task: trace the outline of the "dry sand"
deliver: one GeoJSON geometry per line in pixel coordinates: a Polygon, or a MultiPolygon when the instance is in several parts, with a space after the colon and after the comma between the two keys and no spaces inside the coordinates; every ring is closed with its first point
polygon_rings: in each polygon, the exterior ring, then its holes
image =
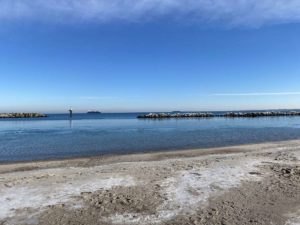
{"type": "Polygon", "coordinates": [[[129,155],[100,157],[55,161],[20,163],[0,165],[0,225],[34,224],[53,225],[68,224],[72,225],[147,224],[181,225],[186,224],[221,224],[236,225],[250,224],[293,225],[300,224],[300,140],[295,141],[249,145],[223,148],[129,155]]]}

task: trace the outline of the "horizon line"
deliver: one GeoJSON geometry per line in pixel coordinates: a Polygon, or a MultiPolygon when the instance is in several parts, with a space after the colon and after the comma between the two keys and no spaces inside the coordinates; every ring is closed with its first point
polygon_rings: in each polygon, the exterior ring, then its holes
{"type": "MultiPolygon", "coordinates": [[[[179,111],[180,112],[228,112],[247,111],[268,111],[266,110],[273,111],[273,110],[276,111],[284,110],[282,111],[291,110],[300,110],[300,106],[299,108],[273,108],[255,109],[241,109],[223,110],[166,110],[140,111],[114,111],[108,112],[110,111],[104,112],[100,112],[103,114],[110,114],[117,113],[115,114],[122,113],[154,113],[179,111]]],[[[63,111],[59,112],[44,112],[44,114],[68,114],[68,112],[64,112],[63,111]]],[[[81,110],[77,112],[73,110],[73,114],[85,114],[88,112],[82,111],[81,110]]],[[[26,113],[30,111],[25,111],[27,112],[21,112],[24,113],[26,113]]],[[[21,113],[19,110],[17,113],[21,113]]],[[[12,113],[14,112],[10,112],[8,113],[12,113]]],[[[38,111],[41,112],[43,111],[38,111]]]]}

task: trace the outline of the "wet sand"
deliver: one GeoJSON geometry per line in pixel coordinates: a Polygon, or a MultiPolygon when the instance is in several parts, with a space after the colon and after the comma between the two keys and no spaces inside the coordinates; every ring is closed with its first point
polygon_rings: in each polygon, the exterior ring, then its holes
{"type": "Polygon", "coordinates": [[[0,225],[38,224],[49,225],[67,224],[74,225],[85,224],[89,225],[134,224],[162,224],[166,225],[187,224],[252,224],[293,225],[300,224],[300,140],[294,141],[249,145],[221,148],[115,156],[98,157],[66,160],[23,163],[13,163],[0,166],[0,225]]]}

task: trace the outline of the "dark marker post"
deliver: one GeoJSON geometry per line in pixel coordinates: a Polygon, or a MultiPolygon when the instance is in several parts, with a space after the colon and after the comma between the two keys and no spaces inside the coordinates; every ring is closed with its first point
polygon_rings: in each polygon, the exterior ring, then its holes
{"type": "Polygon", "coordinates": [[[69,109],[69,117],[72,118],[73,112],[73,110],[71,109],[69,109]]]}

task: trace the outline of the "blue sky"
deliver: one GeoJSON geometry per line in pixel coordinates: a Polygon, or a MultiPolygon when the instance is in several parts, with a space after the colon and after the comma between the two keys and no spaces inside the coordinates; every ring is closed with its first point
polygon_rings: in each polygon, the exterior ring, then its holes
{"type": "Polygon", "coordinates": [[[113,0],[109,1],[99,0],[47,0],[1,0],[0,7],[0,112],[21,111],[64,112],[71,106],[76,111],[99,110],[107,112],[156,111],[189,110],[228,110],[286,108],[300,108],[300,5],[299,1],[239,0],[218,1],[214,0],[189,0],[184,4],[178,0],[159,1],[155,0],[113,0]]]}

